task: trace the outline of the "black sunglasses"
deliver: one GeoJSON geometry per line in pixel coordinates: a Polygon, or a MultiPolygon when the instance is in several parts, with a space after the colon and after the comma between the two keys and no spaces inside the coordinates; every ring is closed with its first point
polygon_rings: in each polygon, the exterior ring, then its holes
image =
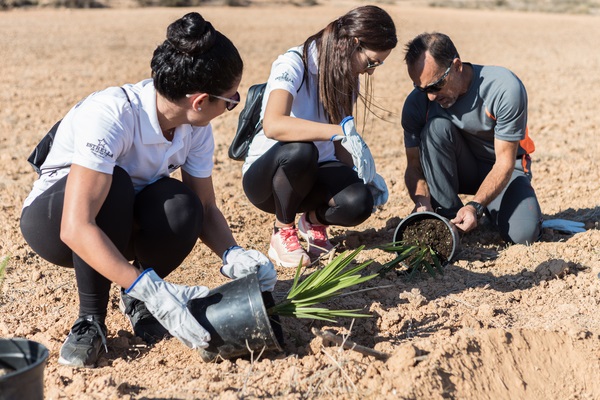
{"type": "Polygon", "coordinates": [[[413,87],[421,92],[429,94],[437,93],[444,87],[446,83],[446,79],[450,71],[453,64],[454,59],[458,57],[455,56],[452,60],[450,64],[444,73],[439,79],[434,82],[429,84],[424,87],[417,86],[413,81],[413,87]]]}
{"type": "Polygon", "coordinates": [[[220,96],[209,94],[209,96],[215,98],[219,99],[224,100],[226,105],[226,109],[229,111],[233,110],[240,102],[241,98],[239,92],[235,91],[237,92],[230,98],[227,98],[220,96]]]}

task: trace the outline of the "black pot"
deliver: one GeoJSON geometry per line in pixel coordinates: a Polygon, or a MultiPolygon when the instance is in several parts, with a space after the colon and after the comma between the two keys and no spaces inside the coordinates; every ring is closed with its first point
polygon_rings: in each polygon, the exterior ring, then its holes
{"type": "Polygon", "coordinates": [[[407,227],[416,222],[428,219],[436,219],[442,221],[447,228],[452,239],[452,249],[450,254],[445,262],[446,263],[450,262],[453,258],[457,251],[460,239],[458,231],[455,225],[450,222],[447,218],[433,212],[424,211],[422,212],[416,212],[409,215],[400,222],[395,231],[393,241],[396,242],[403,240],[403,234],[407,227]]]}
{"type": "Polygon", "coordinates": [[[0,339],[0,368],[10,371],[6,374],[0,376],[0,400],[32,399],[31,400],[43,399],[44,379],[44,370],[49,354],[48,349],[40,343],[20,338],[15,338],[11,339],[0,339]]]}
{"type": "Polygon", "coordinates": [[[252,274],[229,282],[210,291],[207,297],[188,301],[188,308],[197,321],[212,335],[208,348],[199,350],[202,359],[208,363],[220,357],[227,359],[248,355],[252,352],[258,355],[262,350],[282,352],[283,334],[278,319],[268,316],[266,308],[275,305],[270,292],[261,293],[258,280],[256,274],[252,274]]]}

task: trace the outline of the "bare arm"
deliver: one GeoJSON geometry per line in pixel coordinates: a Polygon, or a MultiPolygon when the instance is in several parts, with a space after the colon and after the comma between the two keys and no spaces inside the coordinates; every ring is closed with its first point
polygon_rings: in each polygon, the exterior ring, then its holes
{"type": "Polygon", "coordinates": [[[112,175],[102,173],[77,165],[72,165],[67,180],[60,236],[62,241],[93,268],[106,278],[124,288],[130,288],[140,272],[125,259],[107,236],[96,224],[96,217],[108,194],[112,180],[112,175]]]}
{"type": "Polygon", "coordinates": [[[335,135],[343,135],[342,127],[338,125],[316,122],[290,116],[293,100],[293,96],[287,91],[280,89],[276,89],[271,92],[267,103],[263,121],[264,134],[269,138],[281,141],[326,141],[335,135]]]}
{"type": "Polygon", "coordinates": [[[410,197],[415,204],[413,212],[429,211],[433,211],[431,204],[429,188],[424,176],[420,159],[420,151],[418,147],[414,147],[410,148],[406,148],[407,165],[405,173],[405,183],[410,197]]]}
{"type": "MultiPolygon", "coordinates": [[[[513,172],[518,148],[520,142],[511,142],[495,139],[494,144],[496,158],[496,162],[489,173],[484,180],[473,198],[474,201],[486,206],[501,193],[508,183],[513,172]]],[[[452,221],[462,231],[467,232],[473,229],[477,226],[477,220],[475,208],[471,206],[465,206],[458,211],[456,216],[452,221]]]]}
{"type": "Polygon", "coordinates": [[[222,213],[216,205],[215,193],[211,177],[207,178],[195,178],[182,170],[182,181],[197,194],[203,206],[203,221],[200,239],[220,258],[228,247],[237,244],[235,240],[228,224],[222,213]]]}

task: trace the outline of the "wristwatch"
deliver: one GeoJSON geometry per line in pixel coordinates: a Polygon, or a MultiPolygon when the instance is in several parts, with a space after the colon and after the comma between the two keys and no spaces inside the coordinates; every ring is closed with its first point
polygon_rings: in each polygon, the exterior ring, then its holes
{"type": "Polygon", "coordinates": [[[474,201],[470,201],[465,205],[474,207],[476,214],[477,219],[480,219],[482,216],[484,212],[484,206],[483,206],[479,203],[474,201]]]}

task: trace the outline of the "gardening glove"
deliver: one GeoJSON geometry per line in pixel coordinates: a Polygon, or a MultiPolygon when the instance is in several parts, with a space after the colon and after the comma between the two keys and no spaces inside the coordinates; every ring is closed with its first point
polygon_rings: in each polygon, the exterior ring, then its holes
{"type": "Polygon", "coordinates": [[[388,199],[389,195],[386,183],[383,177],[378,174],[376,174],[373,180],[367,185],[370,190],[374,200],[374,208],[382,205],[386,203],[388,199]]]}
{"type": "Polygon", "coordinates": [[[336,141],[340,140],[343,147],[349,152],[352,157],[354,166],[360,178],[367,184],[371,182],[374,178],[376,173],[375,163],[369,148],[355,129],[354,120],[353,116],[345,117],[340,124],[344,135],[335,135],[329,140],[336,141]]]}
{"type": "Polygon", "coordinates": [[[173,284],[162,280],[153,269],[146,269],[125,292],[134,298],[143,302],[149,311],[169,332],[173,336],[177,338],[187,346],[191,348],[206,348],[211,335],[200,325],[187,308],[188,300],[205,297],[209,294],[208,288],[201,286],[185,286],[173,284]]]}
{"type": "Polygon", "coordinates": [[[224,265],[221,268],[221,273],[226,276],[232,279],[240,278],[248,275],[252,273],[256,273],[259,281],[260,290],[263,292],[273,292],[277,278],[277,274],[271,261],[263,254],[256,250],[246,250],[239,246],[234,246],[226,251],[223,256],[223,261],[224,265]]]}
{"type": "Polygon", "coordinates": [[[580,233],[586,231],[584,223],[580,222],[562,219],[553,219],[551,220],[544,220],[542,223],[542,228],[548,228],[568,234],[580,233]]]}

